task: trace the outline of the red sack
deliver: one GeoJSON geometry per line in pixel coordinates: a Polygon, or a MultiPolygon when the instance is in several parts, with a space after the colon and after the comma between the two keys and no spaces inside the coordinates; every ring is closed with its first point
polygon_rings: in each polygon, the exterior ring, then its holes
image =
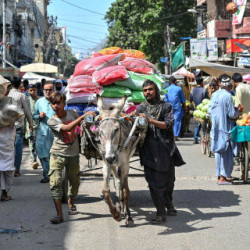
{"type": "Polygon", "coordinates": [[[125,67],[125,68],[129,70],[137,73],[148,74],[153,74],[155,66],[148,61],[144,59],[131,58],[129,57],[119,63],[119,65],[121,65],[125,67]]]}
{"type": "Polygon", "coordinates": [[[75,67],[75,70],[73,76],[84,75],[92,75],[94,71],[99,70],[106,67],[117,65],[120,60],[122,59],[123,55],[124,54],[118,54],[120,55],[115,54],[113,55],[107,55],[89,58],[79,62],[75,67]]]}
{"type": "Polygon", "coordinates": [[[80,76],[72,77],[70,78],[68,82],[69,89],[70,93],[77,93],[81,92],[88,93],[93,93],[98,94],[100,91],[101,87],[99,84],[95,83],[92,82],[92,77],[88,75],[78,75],[80,76]]]}
{"type": "Polygon", "coordinates": [[[96,52],[95,51],[92,55],[92,57],[96,57],[103,56],[103,54],[96,52]]]}
{"type": "Polygon", "coordinates": [[[125,67],[121,66],[111,66],[113,67],[108,67],[100,70],[93,73],[93,82],[99,83],[101,85],[105,85],[103,86],[109,85],[115,82],[116,81],[124,80],[130,77],[125,67]]]}

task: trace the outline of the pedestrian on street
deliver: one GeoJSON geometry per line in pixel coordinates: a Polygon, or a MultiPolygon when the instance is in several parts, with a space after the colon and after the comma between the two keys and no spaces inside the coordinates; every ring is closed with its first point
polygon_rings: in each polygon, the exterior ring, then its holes
{"type": "Polygon", "coordinates": [[[60,79],[56,79],[54,83],[55,87],[55,91],[58,91],[62,93],[63,94],[65,94],[65,87],[63,85],[63,81],[60,79]]]}
{"type": "MultiPolygon", "coordinates": [[[[208,98],[208,94],[206,90],[203,87],[203,78],[198,76],[196,79],[197,86],[192,89],[190,96],[190,102],[193,102],[194,104],[195,110],[197,106],[202,103],[203,99],[204,99],[208,98]]],[[[196,125],[194,135],[194,139],[193,144],[198,144],[199,133],[201,128],[201,126],[200,122],[197,122],[196,125]]]]}
{"type": "Polygon", "coordinates": [[[216,81],[214,80],[210,82],[209,85],[209,89],[208,94],[210,100],[212,95],[212,94],[216,92],[218,89],[218,85],[216,81]]]}
{"type": "MultiPolygon", "coordinates": [[[[26,130],[25,137],[28,141],[29,145],[30,155],[31,160],[33,169],[37,169],[39,164],[38,165],[37,159],[37,155],[36,150],[35,143],[37,136],[37,132],[39,123],[34,120],[33,121],[33,131],[30,131],[28,124],[26,122],[26,130]]],[[[27,97],[29,106],[32,114],[34,110],[34,108],[36,103],[39,98],[39,96],[37,96],[37,90],[38,92],[37,85],[35,84],[29,84],[27,92],[28,90],[29,96],[27,97]]]]}
{"type": "Polygon", "coordinates": [[[76,126],[83,120],[86,115],[91,115],[95,116],[94,112],[90,111],[79,117],[78,113],[74,110],[64,110],[66,99],[65,95],[59,92],[54,92],[50,98],[51,106],[55,113],[48,121],[48,124],[54,135],[54,141],[50,153],[50,170],[49,174],[50,178],[50,187],[55,206],[58,215],[54,217],[49,221],[54,224],[59,224],[63,222],[62,201],[63,192],[62,183],[62,172],[66,167],[66,172],[69,180],[68,203],[69,209],[68,214],[73,215],[78,214],[74,202],[75,198],[78,193],[78,190],[80,183],[79,149],[79,145],[76,126]]]}
{"type": "Polygon", "coordinates": [[[236,109],[234,106],[232,96],[230,93],[230,90],[232,86],[231,78],[224,73],[220,78],[220,89],[213,94],[211,99],[211,103],[208,111],[211,115],[212,126],[211,131],[211,151],[215,153],[216,167],[216,174],[218,178],[218,185],[228,185],[232,184],[231,180],[231,175],[233,168],[233,145],[231,139],[231,131],[235,125],[235,121],[239,116],[243,109],[243,106],[241,105],[236,109]]]}
{"type": "Polygon", "coordinates": [[[240,73],[234,73],[232,77],[232,81],[236,87],[235,104],[236,108],[239,104],[242,104],[243,106],[243,112],[246,113],[250,112],[250,85],[246,84],[243,83],[243,79],[240,73]]]}
{"type": "MultiPolygon", "coordinates": [[[[8,96],[14,99],[14,100],[17,104],[18,108],[24,113],[29,125],[30,130],[32,131],[33,129],[33,124],[32,115],[28,104],[26,98],[25,94],[22,93],[18,90],[21,84],[21,79],[16,77],[14,77],[12,83],[12,88],[10,91],[8,96]]],[[[15,177],[20,176],[20,168],[22,160],[23,145],[24,133],[24,117],[21,118],[15,123],[16,129],[15,152],[15,164],[14,162],[15,168],[15,177]]]]}
{"type": "Polygon", "coordinates": [[[49,100],[51,95],[54,91],[54,87],[53,83],[47,81],[44,85],[44,97],[43,97],[36,101],[35,107],[33,113],[33,119],[40,124],[38,126],[36,145],[36,151],[42,165],[43,171],[43,179],[39,182],[44,183],[48,183],[49,181],[48,172],[49,174],[49,163],[50,151],[53,141],[53,135],[51,130],[47,124],[48,119],[54,115],[54,112],[50,105],[50,104],[49,100]]]}
{"type": "MultiPolygon", "coordinates": [[[[13,181],[15,169],[14,163],[15,157],[15,142],[16,130],[14,122],[13,124],[7,126],[2,128],[0,128],[0,159],[0,185],[2,193],[1,194],[1,201],[8,201],[12,199],[12,197],[8,195],[9,192],[13,181]]],[[[0,74],[0,97],[1,101],[3,101],[9,104],[9,105],[16,104],[12,98],[11,97],[7,97],[8,93],[7,87],[8,85],[9,87],[10,83],[7,79],[4,79],[0,74]]],[[[20,111],[19,109],[20,113],[22,113],[21,109],[20,111]]]]}
{"type": "Polygon", "coordinates": [[[160,100],[160,91],[154,81],[146,80],[143,84],[143,91],[146,101],[139,105],[136,112],[140,116],[145,117],[149,123],[148,128],[144,143],[140,149],[140,157],[141,163],[144,167],[146,181],[148,182],[149,187],[152,199],[157,211],[156,217],[152,219],[152,223],[159,224],[166,221],[166,207],[167,209],[167,214],[171,216],[175,216],[177,212],[173,204],[173,193],[175,178],[175,166],[180,166],[185,164],[175,144],[173,128],[174,124],[174,119],[173,110],[169,102],[164,102],[160,100]]]}
{"type": "Polygon", "coordinates": [[[190,111],[191,107],[190,98],[190,92],[189,83],[187,77],[184,77],[184,84],[181,86],[183,91],[186,102],[186,109],[187,109],[185,113],[184,114],[182,121],[182,125],[181,134],[184,135],[184,133],[191,133],[191,131],[189,129],[190,122],[191,116],[190,111]]]}
{"type": "Polygon", "coordinates": [[[182,118],[184,113],[183,108],[185,111],[187,110],[185,102],[186,102],[182,88],[179,86],[177,86],[177,81],[175,77],[173,76],[171,76],[169,80],[170,86],[166,89],[168,90],[167,94],[163,94],[165,95],[165,97],[164,101],[168,102],[171,104],[174,114],[174,132],[175,140],[177,141],[181,131],[182,118]]]}

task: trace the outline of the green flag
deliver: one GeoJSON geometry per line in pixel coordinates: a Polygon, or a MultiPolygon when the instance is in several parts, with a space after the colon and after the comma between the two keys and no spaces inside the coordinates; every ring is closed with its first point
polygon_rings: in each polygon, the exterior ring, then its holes
{"type": "Polygon", "coordinates": [[[172,53],[172,58],[171,65],[174,72],[176,70],[183,65],[185,65],[185,58],[184,49],[184,45],[182,42],[177,49],[172,53]]]}

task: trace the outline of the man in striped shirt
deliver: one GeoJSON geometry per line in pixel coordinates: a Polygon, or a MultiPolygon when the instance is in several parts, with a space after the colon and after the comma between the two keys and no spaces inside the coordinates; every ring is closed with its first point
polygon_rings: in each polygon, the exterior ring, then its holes
{"type": "MultiPolygon", "coordinates": [[[[25,95],[18,90],[21,84],[21,79],[16,77],[14,77],[12,81],[12,88],[10,91],[8,96],[14,99],[16,102],[18,106],[23,112],[29,124],[31,130],[33,130],[33,128],[32,115],[27,101],[25,95]]],[[[14,164],[15,166],[15,177],[20,176],[20,169],[22,158],[23,147],[24,131],[24,117],[23,117],[15,123],[16,131],[15,152],[15,160],[14,164]]]]}

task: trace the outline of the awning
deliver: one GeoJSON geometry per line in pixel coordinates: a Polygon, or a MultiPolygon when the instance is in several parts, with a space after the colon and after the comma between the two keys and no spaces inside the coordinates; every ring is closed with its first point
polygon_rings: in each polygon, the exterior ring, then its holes
{"type": "Polygon", "coordinates": [[[42,79],[45,79],[47,81],[53,81],[57,79],[53,78],[37,74],[29,72],[27,73],[25,73],[22,78],[25,79],[29,80],[29,84],[36,84],[37,82],[41,82],[42,79]]]}
{"type": "Polygon", "coordinates": [[[211,63],[194,59],[190,59],[190,68],[195,68],[200,69],[210,75],[218,78],[221,75],[225,73],[226,74],[230,76],[231,76],[235,73],[239,73],[243,75],[246,74],[250,73],[250,69],[244,68],[235,67],[231,66],[224,65],[216,63],[211,63]]]}
{"type": "Polygon", "coordinates": [[[250,81],[250,74],[247,74],[243,76],[243,81],[250,81]]]}
{"type": "Polygon", "coordinates": [[[186,69],[183,67],[181,68],[172,74],[175,76],[176,75],[181,75],[185,77],[188,77],[194,79],[195,78],[194,74],[190,72],[186,69]]]}
{"type": "Polygon", "coordinates": [[[35,72],[39,73],[37,72],[44,73],[57,73],[58,71],[58,70],[57,66],[52,65],[48,64],[40,63],[32,63],[34,64],[30,64],[22,66],[20,69],[21,72],[35,72]]]}

